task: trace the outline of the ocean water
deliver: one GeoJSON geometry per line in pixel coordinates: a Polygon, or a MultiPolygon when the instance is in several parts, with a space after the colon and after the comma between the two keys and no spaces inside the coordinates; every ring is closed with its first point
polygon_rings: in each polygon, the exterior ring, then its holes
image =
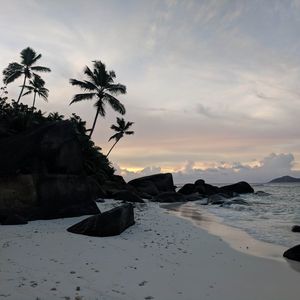
{"type": "Polygon", "coordinates": [[[221,207],[218,205],[211,205],[201,206],[201,209],[207,210],[220,218],[224,224],[239,228],[245,231],[255,238],[259,240],[284,246],[291,247],[300,243],[300,233],[291,232],[292,225],[300,225],[300,183],[281,183],[279,184],[266,184],[252,185],[255,191],[263,191],[271,195],[265,196],[261,196],[253,194],[242,195],[238,197],[248,202],[249,206],[235,204],[228,207],[221,207]]]}

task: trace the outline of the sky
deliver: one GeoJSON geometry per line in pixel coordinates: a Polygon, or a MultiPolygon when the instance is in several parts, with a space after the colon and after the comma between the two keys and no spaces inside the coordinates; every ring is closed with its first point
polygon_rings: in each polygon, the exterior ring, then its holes
{"type": "MultiPolygon", "coordinates": [[[[127,85],[127,94],[118,98],[126,107],[126,120],[135,122],[133,128],[135,134],[122,139],[111,153],[110,158],[116,170],[127,179],[159,172],[172,172],[176,182],[188,182],[201,178],[211,182],[230,182],[242,180],[253,182],[265,182],[282,175],[300,176],[300,132],[299,128],[300,108],[300,0],[254,0],[250,1],[202,0],[130,0],[126,1],[62,0],[44,0],[8,1],[0,0],[1,7],[0,16],[0,70],[4,69],[11,61],[19,61],[19,52],[28,46],[43,54],[40,64],[51,68],[53,72],[42,75],[50,92],[49,102],[38,99],[37,107],[45,112],[58,111],[67,116],[77,112],[91,126],[95,111],[92,101],[69,105],[72,96],[81,90],[69,84],[69,78],[84,79],[82,71],[85,65],[91,66],[93,60],[102,60],[109,70],[114,70],[117,76],[116,81],[127,85]]],[[[93,138],[106,154],[112,143],[107,141],[113,133],[110,128],[119,115],[107,106],[107,117],[99,119],[93,138]]],[[[14,99],[19,91],[22,79],[8,85],[9,96],[14,99]]],[[[30,104],[32,100],[30,96],[22,98],[24,103],[30,104]]]]}

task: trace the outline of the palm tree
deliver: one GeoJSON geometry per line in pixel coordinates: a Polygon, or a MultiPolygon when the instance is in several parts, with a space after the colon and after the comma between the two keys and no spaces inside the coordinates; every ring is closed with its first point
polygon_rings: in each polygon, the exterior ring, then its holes
{"type": "Polygon", "coordinates": [[[35,63],[43,56],[40,54],[37,55],[35,51],[29,47],[23,49],[20,54],[21,58],[21,63],[14,62],[9,64],[7,68],[3,72],[3,77],[4,75],[3,81],[5,85],[12,82],[16,79],[23,75],[24,75],[24,79],[17,102],[18,104],[23,93],[24,87],[25,87],[27,78],[30,79],[33,75],[37,75],[33,72],[48,72],[52,71],[49,68],[41,66],[35,66],[35,63]]]}
{"type": "Polygon", "coordinates": [[[122,118],[118,118],[117,116],[117,125],[112,124],[111,129],[112,129],[117,132],[112,136],[110,137],[109,141],[113,139],[115,139],[115,142],[110,149],[106,156],[107,157],[115,146],[119,141],[120,139],[124,137],[124,135],[133,135],[135,131],[131,131],[127,130],[135,123],[133,122],[124,122],[126,121],[122,118]]]}
{"type": "Polygon", "coordinates": [[[113,83],[116,76],[114,71],[107,71],[105,64],[100,61],[93,61],[93,71],[87,65],[84,70],[84,73],[88,79],[83,81],[78,80],[74,79],[70,79],[71,85],[78,86],[87,93],[75,94],[70,104],[84,100],[90,100],[95,99],[96,101],[95,106],[97,110],[89,136],[90,137],[92,136],[97,120],[99,114],[104,118],[106,113],[105,108],[105,104],[108,103],[114,110],[123,115],[124,115],[126,111],[124,105],[116,98],[113,96],[126,93],[126,86],[118,83],[113,83]]]}
{"type": "Polygon", "coordinates": [[[49,90],[48,89],[44,87],[45,83],[45,81],[38,75],[34,75],[33,80],[30,80],[29,83],[31,85],[27,85],[23,86],[27,89],[27,92],[24,93],[23,96],[34,93],[32,109],[33,111],[35,107],[36,95],[43,98],[46,102],[48,99],[48,94],[49,90]]]}

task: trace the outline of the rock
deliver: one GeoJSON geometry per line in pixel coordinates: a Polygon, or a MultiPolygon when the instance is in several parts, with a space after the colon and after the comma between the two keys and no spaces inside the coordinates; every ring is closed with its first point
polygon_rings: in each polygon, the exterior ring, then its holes
{"type": "Polygon", "coordinates": [[[162,192],[175,192],[175,188],[173,180],[173,177],[171,173],[167,173],[163,174],[157,174],[143,177],[132,180],[127,183],[132,186],[138,190],[139,192],[143,192],[153,196],[157,195],[162,192]]]}
{"type": "Polygon", "coordinates": [[[129,202],[144,203],[144,200],[134,193],[131,192],[126,190],[121,191],[117,192],[112,195],[112,198],[116,200],[123,200],[129,202]]]}
{"type": "Polygon", "coordinates": [[[286,258],[297,261],[300,261],[300,245],[297,245],[293,247],[284,252],[283,256],[286,258]]]}
{"type": "Polygon", "coordinates": [[[260,196],[269,196],[272,194],[262,191],[257,191],[256,190],[255,195],[260,196]]]}
{"type": "Polygon", "coordinates": [[[221,187],[220,189],[219,187],[219,191],[223,193],[236,193],[240,194],[249,193],[254,193],[254,189],[246,182],[243,181],[233,184],[221,187]]]}
{"type": "Polygon", "coordinates": [[[136,189],[139,194],[143,193],[146,194],[150,195],[151,197],[159,194],[159,191],[155,184],[151,181],[145,181],[147,180],[143,181],[142,181],[135,184],[135,186],[132,185],[130,181],[128,184],[130,186],[131,186],[136,189]]]}
{"type": "Polygon", "coordinates": [[[208,197],[208,203],[214,205],[222,204],[227,201],[227,197],[223,196],[225,195],[219,194],[215,194],[208,197]]]}
{"type": "Polygon", "coordinates": [[[300,226],[298,225],[294,225],[291,230],[293,232],[300,232],[300,226]]]}
{"type": "Polygon", "coordinates": [[[86,176],[70,175],[53,175],[55,174],[45,175],[40,174],[38,175],[20,175],[5,177],[0,177],[0,222],[3,222],[10,214],[16,214],[28,220],[49,219],[71,217],[95,214],[99,213],[98,208],[94,201],[96,197],[94,193],[94,180],[86,176]]]}
{"type": "Polygon", "coordinates": [[[200,179],[196,181],[195,180],[194,186],[195,184],[195,189],[199,194],[206,195],[213,195],[219,193],[219,188],[216,186],[215,186],[205,183],[205,181],[201,179],[200,179]]]}
{"type": "Polygon", "coordinates": [[[196,189],[194,184],[189,183],[187,184],[186,184],[181,188],[178,190],[178,193],[180,193],[184,195],[188,195],[192,194],[196,192],[196,189]]]}
{"type": "Polygon", "coordinates": [[[147,193],[143,192],[138,192],[138,195],[143,199],[151,200],[153,197],[147,193]]]}
{"type": "Polygon", "coordinates": [[[198,193],[192,193],[194,194],[185,195],[186,202],[187,201],[198,201],[203,199],[203,195],[202,195],[198,193]]]}
{"type": "Polygon", "coordinates": [[[26,219],[16,214],[12,214],[8,216],[2,223],[2,225],[23,225],[28,223],[26,219]]]}
{"type": "Polygon", "coordinates": [[[72,123],[68,121],[62,121],[43,125],[37,129],[33,130],[6,138],[0,139],[0,176],[14,175],[18,173],[25,174],[49,173],[66,174],[81,174],[83,171],[83,165],[84,165],[81,148],[76,131],[72,123]]]}
{"type": "Polygon", "coordinates": [[[105,212],[88,218],[68,228],[67,231],[78,234],[101,237],[112,236],[121,234],[124,230],[131,226],[135,224],[134,218],[134,214],[133,205],[128,203],[122,205],[105,212]]]}
{"type": "Polygon", "coordinates": [[[153,201],[163,203],[183,202],[186,202],[186,200],[185,196],[179,193],[173,192],[163,192],[156,196],[153,201]]]}
{"type": "Polygon", "coordinates": [[[105,203],[105,199],[101,198],[97,198],[95,201],[95,202],[100,203],[105,203]]]}

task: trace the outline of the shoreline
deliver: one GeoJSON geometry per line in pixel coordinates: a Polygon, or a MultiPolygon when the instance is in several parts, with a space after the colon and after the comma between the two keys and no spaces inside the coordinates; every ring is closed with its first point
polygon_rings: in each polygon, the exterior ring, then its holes
{"type": "MultiPolygon", "coordinates": [[[[42,221],[35,221],[23,226],[1,226],[0,245],[0,281],[1,288],[0,299],[34,299],[47,300],[53,299],[148,300],[197,300],[201,299],[214,300],[222,299],[227,300],[295,300],[299,298],[299,275],[284,262],[252,256],[232,249],[225,241],[201,228],[197,227],[188,220],[175,216],[157,203],[148,203],[144,205],[136,205],[136,224],[118,236],[103,238],[95,238],[72,234],[65,229],[88,216],[83,217],[42,221]]],[[[119,202],[108,200],[104,203],[99,203],[100,210],[104,211],[116,206],[119,202]]]]}
{"type": "MultiPolygon", "coordinates": [[[[287,248],[281,245],[265,242],[255,238],[242,229],[228,225],[223,223],[221,218],[207,211],[199,205],[197,205],[193,202],[189,202],[187,203],[176,203],[163,205],[162,207],[170,211],[175,215],[179,217],[190,221],[195,226],[203,229],[211,234],[219,237],[223,240],[233,249],[240,252],[258,257],[280,261],[287,261],[282,254],[287,248]]],[[[297,262],[295,262],[296,266],[297,262]]],[[[300,265],[299,270],[300,272],[300,265]]]]}

